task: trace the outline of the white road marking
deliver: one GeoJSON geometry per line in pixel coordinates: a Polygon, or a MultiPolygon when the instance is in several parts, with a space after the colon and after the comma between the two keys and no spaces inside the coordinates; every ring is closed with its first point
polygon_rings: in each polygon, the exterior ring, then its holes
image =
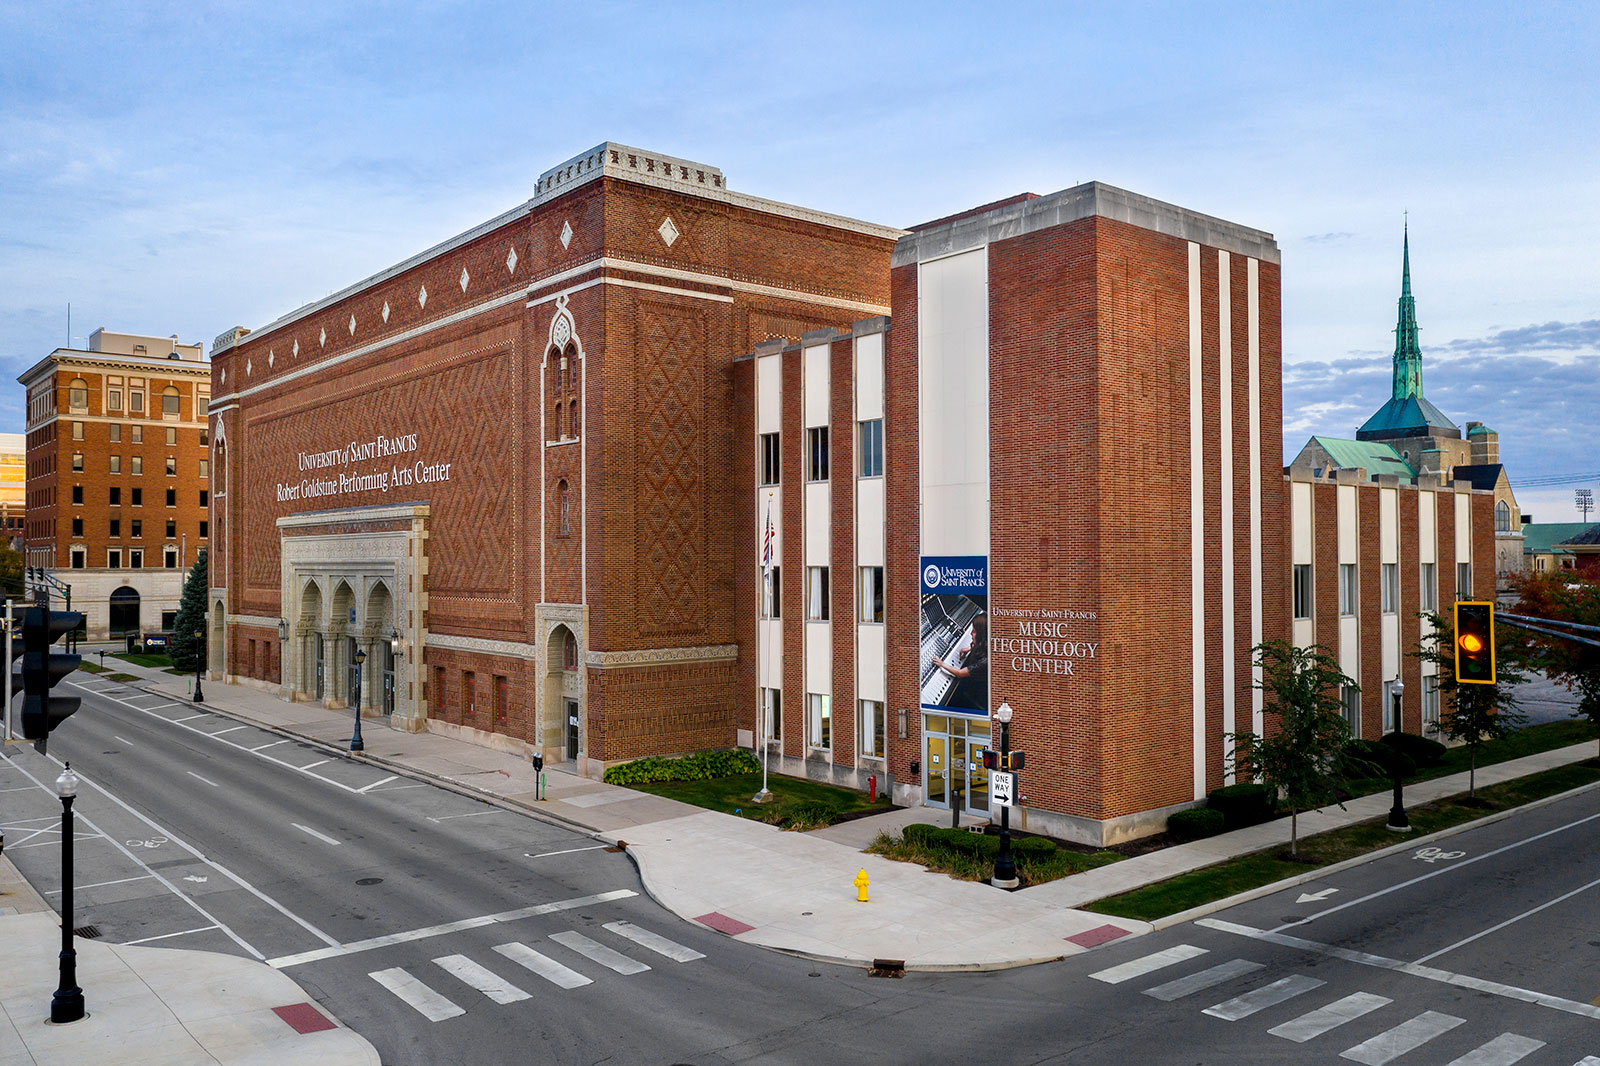
{"type": "Polygon", "coordinates": [[[433,959],[434,963],[495,1002],[502,1005],[531,998],[529,994],[463,955],[457,954],[433,959]]]}
{"type": "Polygon", "coordinates": [[[164,934],[127,942],[122,946],[132,946],[170,938],[218,929],[218,925],[214,924],[197,928],[164,934]]]}
{"type": "Polygon", "coordinates": [[[1510,1066],[1545,1045],[1545,1042],[1510,1033],[1505,1033],[1453,1061],[1447,1066],[1510,1066]]]}
{"type": "Polygon", "coordinates": [[[213,737],[243,729],[249,728],[249,726],[243,725],[238,725],[240,726],[231,727],[209,733],[208,735],[213,737]]]}
{"type": "Polygon", "coordinates": [[[193,777],[213,787],[220,787],[217,783],[206,778],[192,771],[187,771],[188,775],[193,777]]]}
{"type": "Polygon", "coordinates": [[[1205,918],[1196,920],[1195,925],[1280,945],[1313,952],[1382,969],[1397,971],[1440,983],[1487,993],[1518,1001],[1536,1004],[1571,1014],[1600,1019],[1600,1005],[1587,1004],[1552,995],[1417,964],[1329,945],[1272,931],[1267,931],[1216,919],[1205,918]]]}
{"type": "Polygon", "coordinates": [[[337,846],[342,842],[310,827],[297,823],[290,823],[293,827],[321,840],[330,845],[337,846]]]}
{"type": "Polygon", "coordinates": [[[529,970],[538,976],[564,989],[570,989],[591,984],[591,979],[520,943],[514,942],[495,946],[493,950],[529,970]]]}
{"type": "Polygon", "coordinates": [[[1267,1033],[1299,1043],[1308,1041],[1346,1023],[1392,1003],[1392,999],[1363,992],[1359,992],[1344,997],[1323,1007],[1269,1029],[1267,1033]]]}
{"type": "Polygon", "coordinates": [[[465,1014],[465,1010],[421,982],[402,968],[396,967],[387,970],[372,972],[368,975],[434,1023],[465,1014]]]}
{"type": "Polygon", "coordinates": [[[1600,884],[1599,878],[1571,891],[1523,912],[1471,936],[1417,959],[1418,964],[1424,963],[1507,927],[1519,921],[1565,901],[1600,884]]]}
{"type": "Polygon", "coordinates": [[[574,930],[551,934],[550,939],[620,974],[628,975],[647,971],[652,968],[599,943],[574,930]]]}
{"type": "Polygon", "coordinates": [[[1305,975],[1295,974],[1253,990],[1232,999],[1205,1009],[1202,1013],[1228,1021],[1236,1021],[1322,986],[1325,982],[1305,975]]]}
{"type": "Polygon", "coordinates": [[[640,945],[663,956],[678,962],[687,962],[705,958],[704,954],[625,921],[618,921],[604,924],[604,929],[640,945]]]}
{"type": "Polygon", "coordinates": [[[1144,994],[1156,999],[1169,1002],[1214,986],[1243,975],[1264,968],[1262,964],[1242,959],[1234,959],[1199,972],[1145,990],[1144,994]]]}
{"type": "Polygon", "coordinates": [[[1339,891],[1339,889],[1330,887],[1314,893],[1304,893],[1300,894],[1296,901],[1297,904],[1303,904],[1309,902],[1317,902],[1325,899],[1339,891]]]}
{"type": "Polygon", "coordinates": [[[32,786],[20,786],[14,788],[0,789],[0,793],[4,793],[28,791],[32,791],[32,786]]]}
{"type": "Polygon", "coordinates": [[[268,748],[291,742],[287,739],[283,739],[251,748],[243,749],[251,753],[259,752],[268,748]]]}
{"type": "Polygon", "coordinates": [[[122,743],[132,745],[134,742],[114,734],[112,738],[122,743]]]}
{"type": "Polygon", "coordinates": [[[532,853],[524,853],[524,857],[535,858],[541,858],[601,849],[611,846],[604,844],[598,844],[589,846],[547,852],[534,854],[532,853]]]}
{"type": "Polygon", "coordinates": [[[1600,1066],[1600,1056],[1588,1056],[1573,1065],[1575,1066],[1600,1066]]]}
{"type": "Polygon", "coordinates": [[[436,817],[429,817],[428,820],[437,823],[446,820],[495,814],[509,813],[503,810],[495,809],[494,810],[478,811],[459,814],[436,817]]]}
{"type": "Polygon", "coordinates": [[[1090,974],[1091,979],[1110,984],[1118,984],[1180,962],[1206,954],[1208,949],[1187,945],[1181,945],[1164,950],[1090,974]]]}
{"type": "Polygon", "coordinates": [[[422,782],[373,789],[374,792],[384,792],[429,787],[428,783],[422,782]]]}
{"type": "MultiPolygon", "coordinates": [[[[149,874],[86,885],[79,885],[74,887],[79,891],[148,879],[153,876],[149,874]]],[[[51,890],[43,894],[49,895],[54,894],[60,894],[62,890],[51,890]]]]}
{"type": "Polygon", "coordinates": [[[1361,1063],[1365,1066],[1382,1066],[1394,1059],[1415,1049],[1464,1023],[1464,1019],[1432,1011],[1425,1012],[1340,1053],[1340,1057],[1361,1063]]]}
{"type": "Polygon", "coordinates": [[[183,718],[170,720],[175,724],[179,724],[210,716],[208,711],[189,716],[183,718]]]}
{"type": "MultiPolygon", "coordinates": [[[[331,761],[330,759],[323,759],[306,765],[293,768],[302,772],[304,772],[318,766],[323,765],[331,761]]],[[[324,777],[323,780],[327,780],[324,777]]],[[[353,791],[355,790],[351,789],[349,790],[353,791]]]]}
{"type": "Polygon", "coordinates": [[[466,930],[610,902],[636,896],[632,890],[620,889],[561,901],[534,905],[503,912],[455,921],[345,944],[332,944],[328,947],[268,960],[268,964],[279,969],[378,949],[466,930]]]}
{"type": "Polygon", "coordinates": [[[356,792],[363,794],[372,790],[383,784],[396,779],[397,775],[390,775],[365,786],[355,789],[356,792]]]}

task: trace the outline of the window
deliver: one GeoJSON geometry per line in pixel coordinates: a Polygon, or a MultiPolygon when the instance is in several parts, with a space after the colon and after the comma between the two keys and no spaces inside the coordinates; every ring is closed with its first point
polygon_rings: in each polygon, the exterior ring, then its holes
{"type": "Polygon", "coordinates": [[[1508,532],[1512,531],[1510,508],[1506,502],[1501,501],[1496,504],[1495,512],[1497,532],[1508,532]]]}
{"type": "Polygon", "coordinates": [[[1395,614],[1398,610],[1399,593],[1398,584],[1398,568],[1396,563],[1382,563],[1381,568],[1381,611],[1386,614],[1395,614]]]}
{"type": "Polygon", "coordinates": [[[579,665],[578,644],[574,635],[570,631],[565,634],[563,645],[563,669],[570,671],[577,670],[579,665]]]}
{"type": "Polygon", "coordinates": [[[72,488],[72,504],[83,504],[83,485],[74,485],[72,488]]]}
{"type": "Polygon", "coordinates": [[[203,508],[208,507],[209,503],[209,491],[202,488],[199,492],[199,506],[203,508]]]}
{"type": "Polygon", "coordinates": [[[807,467],[807,480],[814,482],[827,480],[829,476],[829,429],[825,427],[814,427],[807,430],[808,438],[807,467]]]}
{"type": "Polygon", "coordinates": [[[831,695],[813,693],[808,695],[808,742],[812,747],[823,748],[831,748],[831,695]]]}
{"type": "Polygon", "coordinates": [[[807,567],[806,616],[808,620],[827,620],[829,616],[829,580],[828,567],[807,567]]]}
{"type": "Polygon", "coordinates": [[[176,490],[172,488],[167,488],[165,495],[165,503],[167,507],[176,507],[176,490]]]}
{"type": "Polygon", "coordinates": [[[780,483],[781,457],[779,433],[767,433],[760,436],[760,485],[776,485],[780,483]]]}
{"type": "Polygon", "coordinates": [[[177,432],[175,427],[167,427],[165,430],[165,442],[168,447],[176,446],[177,440],[177,432]]]}
{"type": "Polygon", "coordinates": [[[1339,612],[1341,616],[1351,616],[1357,613],[1357,569],[1355,564],[1339,564],[1339,612]]]}
{"type": "Polygon", "coordinates": [[[764,570],[761,579],[761,617],[768,619],[781,619],[781,567],[773,566],[764,570]]]}
{"type": "Polygon", "coordinates": [[[108,412],[120,412],[122,409],[122,389],[109,389],[107,392],[107,401],[106,408],[108,412]]]}
{"type": "Polygon", "coordinates": [[[131,488],[131,506],[142,506],[142,488],[138,487],[131,488]]]}
{"type": "Polygon", "coordinates": [[[168,386],[163,389],[162,396],[162,412],[164,418],[178,418],[180,413],[180,397],[179,390],[174,386],[168,386]]]}
{"type": "Polygon", "coordinates": [[[70,381],[68,386],[69,398],[69,413],[87,413],[88,407],[88,384],[83,378],[75,378],[70,381]]]}
{"type": "Polygon", "coordinates": [[[143,469],[142,456],[136,455],[130,456],[130,472],[134,475],[142,475],[143,469]]]}
{"type": "Polygon", "coordinates": [[[177,472],[177,461],[175,456],[168,456],[165,460],[165,471],[167,476],[172,477],[176,476],[177,472]]]}
{"type": "Polygon", "coordinates": [[[462,671],[462,694],[464,715],[471,715],[475,713],[475,673],[471,671],[462,671]]]}
{"type": "Polygon", "coordinates": [[[1439,690],[1437,676],[1423,676],[1422,689],[1422,730],[1424,735],[1439,732],[1439,690]]]}
{"type": "Polygon", "coordinates": [[[198,536],[203,539],[208,539],[209,533],[209,523],[206,519],[199,522],[198,536]]]}
{"type": "Polygon", "coordinates": [[[1311,564],[1294,564],[1293,569],[1293,619],[1308,619],[1312,617],[1313,591],[1311,564]]]}
{"type": "Polygon", "coordinates": [[[443,666],[435,666],[434,673],[433,691],[431,695],[435,708],[442,712],[444,708],[446,691],[446,672],[443,666]]]}
{"type": "Polygon", "coordinates": [[[1437,610],[1437,589],[1436,564],[1429,562],[1420,565],[1419,608],[1423,611],[1433,612],[1437,610]]]}
{"type": "Polygon", "coordinates": [[[119,548],[111,548],[107,550],[107,569],[121,569],[122,561],[122,550],[119,548]]]}
{"type": "Polygon", "coordinates": [[[1393,681],[1385,681],[1383,684],[1382,731],[1386,733],[1393,732],[1396,728],[1394,724],[1395,716],[1393,681]]]}
{"type": "Polygon", "coordinates": [[[198,420],[207,416],[209,408],[209,394],[202,392],[197,392],[195,400],[196,409],[195,416],[198,420]]]}
{"type": "Polygon", "coordinates": [[[781,689],[761,688],[760,694],[763,736],[768,740],[782,741],[781,689]]]}
{"type": "Polygon", "coordinates": [[[80,422],[72,422],[72,439],[79,441],[84,440],[84,423],[80,422]]]}
{"type": "Polygon", "coordinates": [[[164,551],[164,564],[166,569],[178,569],[178,553],[176,548],[168,547],[164,551]]]}
{"type": "Polygon", "coordinates": [[[84,535],[84,519],[81,517],[75,517],[71,519],[72,525],[72,536],[76,537],[80,537],[84,535]]]}
{"type": "Polygon", "coordinates": [[[133,569],[139,569],[143,568],[143,556],[144,554],[142,549],[130,549],[129,554],[129,567],[133,569]]]}
{"type": "Polygon", "coordinates": [[[203,448],[209,447],[209,434],[208,429],[202,428],[200,432],[199,444],[203,448]]]}
{"type": "Polygon", "coordinates": [[[574,399],[569,403],[569,426],[572,437],[577,438],[580,432],[578,412],[578,401],[574,399]]]}
{"type": "Polygon", "coordinates": [[[859,703],[857,730],[860,741],[860,754],[867,758],[882,759],[886,752],[886,728],[883,702],[862,699],[859,703]]]}
{"type": "Polygon", "coordinates": [[[1360,692],[1357,686],[1342,686],[1340,692],[1341,713],[1350,729],[1352,736],[1360,737],[1360,692]]]}
{"type": "Polygon", "coordinates": [[[86,564],[86,556],[85,549],[81,548],[72,548],[70,555],[70,564],[72,569],[84,569],[86,564]]]}
{"type": "Polygon", "coordinates": [[[136,538],[142,536],[142,519],[132,519],[130,522],[130,535],[136,538]]]}
{"type": "Polygon", "coordinates": [[[860,622],[879,623],[884,622],[884,568],[880,566],[860,567],[860,622]]]}
{"type": "Polygon", "coordinates": [[[121,474],[121,456],[117,455],[108,456],[109,470],[110,474],[121,474]]]}
{"type": "Polygon", "coordinates": [[[1462,562],[1457,564],[1457,582],[1456,599],[1461,600],[1469,600],[1473,598],[1472,567],[1471,562],[1462,562]]]}
{"type": "Polygon", "coordinates": [[[507,718],[508,694],[508,678],[503,675],[492,675],[493,705],[493,711],[495,719],[503,721],[507,718]]]}
{"type": "Polygon", "coordinates": [[[144,410],[144,392],[140,389],[130,390],[129,396],[130,404],[130,412],[134,414],[143,414],[144,410]]]}
{"type": "Polygon", "coordinates": [[[108,427],[108,440],[112,443],[121,443],[121,433],[122,427],[120,423],[111,423],[108,427]]]}
{"type": "Polygon", "coordinates": [[[206,480],[209,476],[209,462],[206,458],[199,460],[199,477],[206,480]]]}
{"type": "Polygon", "coordinates": [[[877,477],[883,475],[883,419],[876,419],[859,422],[859,471],[861,477],[877,477]]]}
{"type": "Polygon", "coordinates": [[[565,480],[561,480],[557,486],[558,516],[558,535],[568,537],[571,533],[571,493],[570,486],[565,480]]]}
{"type": "Polygon", "coordinates": [[[137,444],[142,442],[143,437],[142,430],[142,426],[135,425],[131,427],[131,442],[137,444]]]}
{"type": "Polygon", "coordinates": [[[109,489],[109,504],[113,506],[120,506],[121,502],[121,488],[118,486],[114,486],[109,489]]]}
{"type": "Polygon", "coordinates": [[[564,405],[558,401],[555,405],[555,415],[554,422],[555,440],[561,440],[565,439],[565,434],[563,426],[564,414],[565,409],[564,405]]]}
{"type": "Polygon", "coordinates": [[[75,452],[72,457],[72,470],[75,472],[82,472],[84,468],[84,458],[82,452],[75,452]]]}
{"type": "Polygon", "coordinates": [[[112,538],[120,538],[121,534],[121,520],[116,518],[109,519],[109,536],[112,538]]]}
{"type": "Polygon", "coordinates": [[[176,522],[172,519],[167,519],[165,525],[165,537],[170,539],[175,538],[177,534],[176,529],[176,522]]]}

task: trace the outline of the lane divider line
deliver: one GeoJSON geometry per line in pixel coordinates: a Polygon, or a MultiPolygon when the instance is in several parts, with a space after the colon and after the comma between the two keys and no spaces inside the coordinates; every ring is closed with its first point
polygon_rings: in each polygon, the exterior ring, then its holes
{"type": "Polygon", "coordinates": [[[297,823],[290,823],[293,827],[302,831],[330,845],[335,846],[340,845],[341,841],[310,827],[297,823]]]}
{"type": "Polygon", "coordinates": [[[1564,894],[1441,949],[1415,960],[1419,964],[1424,963],[1507,927],[1595,887],[1600,885],[1600,879],[1595,879],[1578,888],[1564,894]]]}
{"type": "Polygon", "coordinates": [[[220,787],[217,783],[206,778],[192,771],[187,771],[188,775],[193,777],[202,782],[213,787],[220,787]]]}

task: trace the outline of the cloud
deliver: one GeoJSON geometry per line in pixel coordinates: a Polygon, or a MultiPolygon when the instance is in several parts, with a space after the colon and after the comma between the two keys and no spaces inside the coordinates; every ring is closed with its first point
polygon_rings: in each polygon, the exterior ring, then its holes
{"type": "Polygon", "coordinates": [[[1352,232],[1340,231],[1305,236],[1301,238],[1304,242],[1321,243],[1327,243],[1350,240],[1356,235],[1352,232]]]}
{"type": "Polygon", "coordinates": [[[1600,352],[1600,318],[1576,322],[1550,322],[1511,329],[1498,330],[1484,337],[1457,339],[1443,345],[1441,351],[1485,354],[1512,354],[1529,351],[1600,352]]]}

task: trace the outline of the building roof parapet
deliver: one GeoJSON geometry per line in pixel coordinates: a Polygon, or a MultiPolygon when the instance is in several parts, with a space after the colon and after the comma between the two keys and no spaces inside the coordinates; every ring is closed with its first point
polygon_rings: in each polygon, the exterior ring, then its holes
{"type": "Polygon", "coordinates": [[[177,376],[210,377],[211,368],[208,362],[170,358],[166,356],[132,355],[110,352],[58,348],[20,374],[16,380],[24,386],[32,384],[44,373],[58,365],[126,370],[131,366],[151,375],[167,373],[177,376]]]}
{"type": "Polygon", "coordinates": [[[989,211],[954,217],[953,221],[923,227],[899,239],[890,262],[895,267],[916,263],[1094,216],[1099,216],[1272,263],[1280,263],[1280,253],[1274,235],[1098,182],[1090,182],[1036,198],[1004,202],[989,211]]]}
{"type": "Polygon", "coordinates": [[[885,315],[881,315],[855,321],[852,325],[850,332],[857,337],[883,333],[888,332],[891,327],[892,317],[885,315]]]}
{"type": "Polygon", "coordinates": [[[850,335],[845,331],[841,331],[831,327],[823,328],[802,333],[800,341],[803,346],[812,346],[831,343],[835,340],[850,335]]]}

